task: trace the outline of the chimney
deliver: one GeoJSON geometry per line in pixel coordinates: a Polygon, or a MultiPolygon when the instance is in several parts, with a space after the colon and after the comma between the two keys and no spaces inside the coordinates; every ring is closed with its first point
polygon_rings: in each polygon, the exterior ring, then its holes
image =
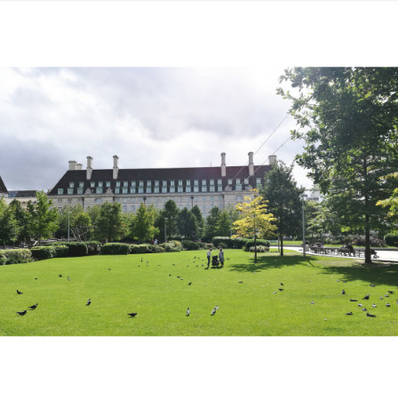
{"type": "Polygon", "coordinates": [[[116,155],[114,155],[113,158],[113,179],[116,180],[118,176],[118,169],[119,171],[118,165],[118,161],[119,157],[116,155]]]}
{"type": "Polygon", "coordinates": [[[221,154],[221,176],[224,177],[226,176],[226,164],[225,159],[226,153],[224,152],[222,153],[221,154]]]}
{"type": "Polygon", "coordinates": [[[249,176],[254,176],[254,169],[253,156],[253,152],[249,152],[248,154],[249,158],[249,176]]]}
{"type": "Polygon", "coordinates": [[[87,166],[86,179],[89,180],[91,179],[93,167],[92,169],[92,162],[93,158],[91,156],[87,156],[87,166]]]}
{"type": "Polygon", "coordinates": [[[277,160],[277,156],[275,155],[270,155],[269,158],[269,165],[272,166],[275,164],[276,164],[277,160]]]}
{"type": "Polygon", "coordinates": [[[77,163],[76,166],[76,170],[80,170],[78,171],[82,170],[82,164],[81,163],[77,163]]]}
{"type": "Polygon", "coordinates": [[[75,170],[76,170],[76,161],[69,161],[69,169],[70,171],[75,170]]]}

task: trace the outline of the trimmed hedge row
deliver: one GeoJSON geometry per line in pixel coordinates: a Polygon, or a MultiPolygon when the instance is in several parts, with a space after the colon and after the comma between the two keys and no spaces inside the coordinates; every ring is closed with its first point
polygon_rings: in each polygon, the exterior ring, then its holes
{"type": "MultiPolygon", "coordinates": [[[[233,238],[225,237],[217,236],[219,237],[213,237],[212,242],[215,248],[219,248],[242,249],[242,247],[245,251],[249,251],[250,247],[254,246],[254,239],[237,238],[233,238]]],[[[256,239],[256,246],[263,246],[268,247],[268,251],[270,245],[269,241],[261,239],[256,239]]]]}
{"type": "Polygon", "coordinates": [[[27,249],[11,249],[9,250],[0,250],[0,265],[4,265],[15,264],[32,262],[33,260],[31,251],[27,249]]]}
{"type": "Polygon", "coordinates": [[[385,243],[389,246],[394,247],[398,247],[398,234],[388,234],[383,238],[385,239],[385,243]]]}

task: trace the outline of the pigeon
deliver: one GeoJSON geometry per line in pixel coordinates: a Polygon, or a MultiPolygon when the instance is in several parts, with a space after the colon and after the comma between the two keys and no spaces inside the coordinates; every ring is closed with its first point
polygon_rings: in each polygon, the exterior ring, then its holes
{"type": "Polygon", "coordinates": [[[211,313],[211,316],[214,316],[216,312],[216,309],[214,308],[211,313]]]}
{"type": "Polygon", "coordinates": [[[169,274],[169,277],[173,275],[169,274]]]}
{"type": "Polygon", "coordinates": [[[363,307],[363,306],[360,302],[358,305],[359,307],[363,307]]]}
{"type": "Polygon", "coordinates": [[[390,294],[394,294],[394,291],[392,291],[388,290],[389,295],[390,294]]]}
{"type": "Polygon", "coordinates": [[[384,306],[389,307],[390,307],[390,304],[388,303],[384,306]]]}
{"type": "Polygon", "coordinates": [[[138,314],[136,313],[130,313],[126,314],[129,315],[130,317],[134,317],[138,314]]]}
{"type": "Polygon", "coordinates": [[[376,317],[376,315],[368,313],[366,315],[369,317],[376,317]]]}
{"type": "Polygon", "coordinates": [[[190,311],[189,306],[186,311],[186,316],[189,316],[190,315],[190,311]]]}
{"type": "Polygon", "coordinates": [[[86,304],[86,306],[89,306],[91,303],[91,299],[89,299],[86,304]]]}
{"type": "Polygon", "coordinates": [[[342,280],[343,283],[347,283],[347,280],[342,280]]]}
{"type": "Polygon", "coordinates": [[[365,307],[361,310],[363,311],[367,311],[367,309],[365,307]]]}
{"type": "Polygon", "coordinates": [[[343,295],[347,294],[346,293],[344,289],[343,289],[341,293],[343,295]]]}
{"type": "Polygon", "coordinates": [[[21,292],[18,290],[16,290],[16,291],[18,295],[23,294],[23,292],[21,292]]]}
{"type": "Polygon", "coordinates": [[[375,287],[375,284],[370,284],[370,287],[375,287]]]}
{"type": "Polygon", "coordinates": [[[368,300],[370,296],[369,294],[366,295],[362,298],[368,300]]]}
{"type": "Polygon", "coordinates": [[[285,290],[282,288],[277,289],[280,291],[281,291],[285,290]]]}
{"type": "Polygon", "coordinates": [[[383,300],[383,297],[378,298],[381,300],[383,300]]]}
{"type": "Polygon", "coordinates": [[[353,312],[349,312],[344,315],[353,315],[353,312]]]}
{"type": "Polygon", "coordinates": [[[21,312],[17,312],[17,314],[22,316],[26,314],[27,312],[27,310],[25,310],[21,312]]]}
{"type": "Polygon", "coordinates": [[[180,276],[177,276],[178,279],[180,279],[180,276]]]}
{"type": "Polygon", "coordinates": [[[315,304],[315,302],[313,301],[311,301],[311,304],[315,304]]]}
{"type": "Polygon", "coordinates": [[[350,299],[351,302],[357,302],[359,300],[354,299],[350,299]]]}
{"type": "Polygon", "coordinates": [[[189,282],[188,285],[190,286],[192,283],[193,282],[189,282]]]}
{"type": "Polygon", "coordinates": [[[389,297],[389,295],[387,294],[383,297],[389,297]]]}
{"type": "Polygon", "coordinates": [[[29,309],[33,310],[37,308],[38,304],[37,302],[36,304],[29,307],[29,309]]]}
{"type": "Polygon", "coordinates": [[[378,306],[375,304],[373,304],[372,307],[375,308],[378,306]]]}
{"type": "Polygon", "coordinates": [[[62,274],[59,274],[59,277],[62,277],[62,274]]]}
{"type": "Polygon", "coordinates": [[[214,309],[217,310],[220,308],[217,306],[215,306],[214,309]]]}
{"type": "Polygon", "coordinates": [[[284,286],[284,283],[281,282],[280,285],[283,286],[284,286]]]}
{"type": "MultiPolygon", "coordinates": [[[[275,290],[273,293],[274,294],[276,294],[275,290]]],[[[397,302],[397,304],[398,304],[398,303],[397,302]]]]}
{"type": "Polygon", "coordinates": [[[243,283],[243,281],[239,281],[238,283],[243,283]]]}

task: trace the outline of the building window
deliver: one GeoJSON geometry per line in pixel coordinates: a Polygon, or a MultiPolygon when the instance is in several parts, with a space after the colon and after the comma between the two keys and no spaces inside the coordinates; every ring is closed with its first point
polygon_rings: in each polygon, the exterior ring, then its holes
{"type": "Polygon", "coordinates": [[[215,182],[214,184],[215,180],[214,179],[210,179],[210,182],[209,180],[210,185],[214,186],[215,182]]]}
{"type": "Polygon", "coordinates": [[[127,181],[123,181],[123,187],[128,187],[128,182],[127,181]]]}
{"type": "Polygon", "coordinates": [[[233,180],[232,179],[228,179],[228,185],[232,185],[233,180]]]}
{"type": "Polygon", "coordinates": [[[141,194],[145,193],[144,192],[144,188],[143,187],[139,187],[138,189],[138,193],[141,194]]]}
{"type": "Polygon", "coordinates": [[[170,181],[170,186],[174,187],[175,185],[175,181],[173,180],[170,181]]]}
{"type": "Polygon", "coordinates": [[[69,182],[69,188],[74,188],[74,182],[69,182]]]}
{"type": "Polygon", "coordinates": [[[96,190],[96,194],[102,194],[103,192],[103,188],[101,187],[97,187],[96,190]]]}
{"type": "Polygon", "coordinates": [[[202,186],[205,186],[206,185],[206,181],[204,178],[202,181],[202,186]]]}
{"type": "Polygon", "coordinates": [[[136,192],[136,188],[134,187],[130,187],[130,194],[135,194],[136,192]]]}
{"type": "Polygon", "coordinates": [[[178,188],[178,193],[182,193],[183,192],[183,188],[184,187],[180,186],[178,188]]]}
{"type": "Polygon", "coordinates": [[[189,193],[191,192],[191,187],[189,186],[186,187],[186,192],[189,193]]]}
{"type": "Polygon", "coordinates": [[[211,186],[210,187],[210,192],[215,192],[215,186],[213,185],[211,186]]]}
{"type": "Polygon", "coordinates": [[[134,188],[136,187],[136,182],[135,181],[131,181],[131,187],[135,187],[134,188]]]}
{"type": "Polygon", "coordinates": [[[93,181],[91,182],[90,183],[90,187],[93,188],[95,187],[95,182],[93,181]]]}
{"type": "Polygon", "coordinates": [[[106,188],[110,188],[111,186],[111,182],[110,181],[106,181],[106,188]]]}
{"type": "Polygon", "coordinates": [[[159,187],[159,180],[155,180],[154,183],[154,185],[155,187],[159,187]]]}
{"type": "Polygon", "coordinates": [[[155,194],[159,193],[159,187],[155,187],[154,189],[154,193],[157,193],[155,194]]]}
{"type": "Polygon", "coordinates": [[[63,195],[64,193],[64,189],[62,188],[58,188],[58,195],[63,195]]]}
{"type": "Polygon", "coordinates": [[[249,179],[247,178],[244,179],[244,184],[247,185],[249,184],[249,179]]]}
{"type": "Polygon", "coordinates": [[[194,186],[198,186],[199,185],[199,181],[198,180],[194,180],[194,186]]]}
{"type": "Polygon", "coordinates": [[[194,192],[199,192],[199,186],[194,186],[194,192]]]}
{"type": "Polygon", "coordinates": [[[73,188],[68,188],[67,190],[67,194],[70,195],[74,194],[73,193],[73,188]]]}
{"type": "Polygon", "coordinates": [[[147,187],[151,187],[152,185],[152,181],[148,180],[147,181],[147,187]]]}
{"type": "Polygon", "coordinates": [[[201,189],[202,192],[207,192],[207,186],[202,186],[201,189]]]}
{"type": "Polygon", "coordinates": [[[235,189],[235,190],[240,191],[242,190],[242,185],[238,184],[236,184],[235,189]]]}
{"type": "Polygon", "coordinates": [[[175,187],[170,187],[170,193],[175,193],[175,187]]]}
{"type": "Polygon", "coordinates": [[[217,189],[218,192],[221,192],[222,190],[222,186],[218,186],[217,189]]]}
{"type": "Polygon", "coordinates": [[[146,193],[148,193],[148,194],[152,193],[152,189],[149,187],[146,188],[146,193]]]}
{"type": "Polygon", "coordinates": [[[190,180],[186,180],[186,186],[191,186],[191,181],[190,180]]]}
{"type": "Polygon", "coordinates": [[[103,182],[101,181],[99,182],[98,183],[98,187],[101,187],[102,189],[103,185],[103,182]]]}
{"type": "Polygon", "coordinates": [[[162,188],[162,193],[167,193],[167,188],[168,187],[164,186],[162,188]]]}
{"type": "Polygon", "coordinates": [[[127,187],[123,187],[122,190],[122,194],[128,194],[128,188],[127,187]]]}
{"type": "Polygon", "coordinates": [[[139,181],[139,187],[143,187],[144,186],[144,182],[143,181],[139,181]]]}
{"type": "Polygon", "coordinates": [[[116,181],[116,187],[120,187],[121,186],[121,182],[120,181],[116,181]]]}
{"type": "Polygon", "coordinates": [[[120,189],[121,188],[117,187],[115,189],[115,194],[120,194],[120,189]]]}
{"type": "Polygon", "coordinates": [[[77,190],[77,194],[80,195],[84,194],[83,193],[83,188],[78,188],[77,190]]]}
{"type": "Polygon", "coordinates": [[[178,184],[179,188],[181,186],[183,186],[183,180],[178,180],[178,184]]]}
{"type": "Polygon", "coordinates": [[[261,178],[256,178],[256,184],[261,184],[261,178]]]}

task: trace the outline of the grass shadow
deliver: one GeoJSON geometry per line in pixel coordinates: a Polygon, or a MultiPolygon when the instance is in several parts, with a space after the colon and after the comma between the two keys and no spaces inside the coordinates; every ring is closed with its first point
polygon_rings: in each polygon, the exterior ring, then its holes
{"type": "Polygon", "coordinates": [[[249,273],[258,272],[272,268],[279,268],[290,267],[298,265],[306,266],[307,265],[314,266],[312,262],[315,260],[313,257],[309,256],[304,257],[296,254],[286,255],[282,257],[278,254],[267,254],[265,255],[258,255],[258,259],[257,264],[253,262],[249,264],[233,264],[229,266],[229,270],[236,272],[247,272],[249,273]]]}

